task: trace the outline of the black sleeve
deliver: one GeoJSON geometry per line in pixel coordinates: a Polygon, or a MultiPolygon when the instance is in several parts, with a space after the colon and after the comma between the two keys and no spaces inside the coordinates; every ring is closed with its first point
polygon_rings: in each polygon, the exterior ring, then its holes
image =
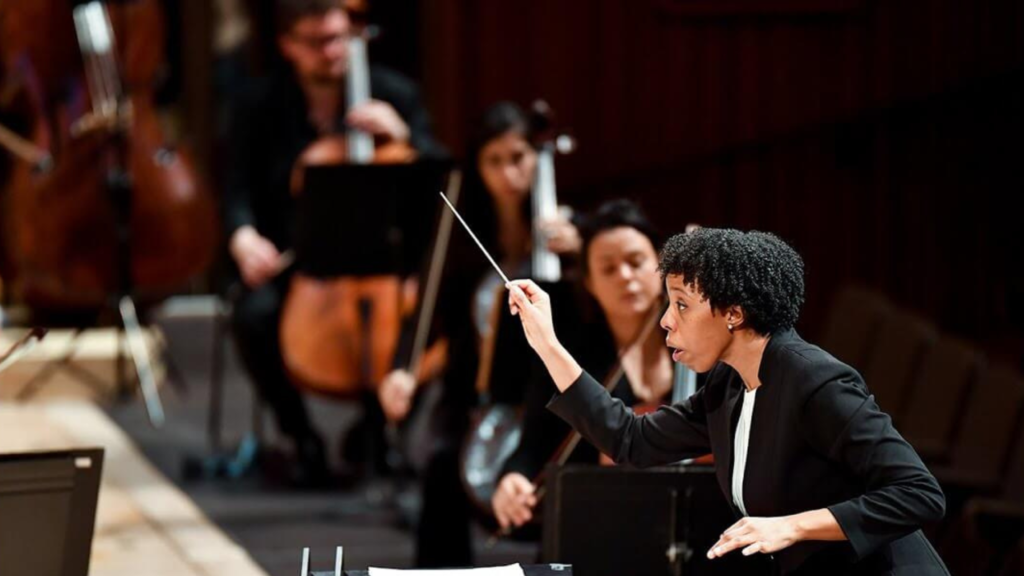
{"type": "Polygon", "coordinates": [[[802,429],[808,443],[823,455],[844,467],[863,481],[866,490],[862,495],[829,507],[848,539],[858,559],[865,557],[884,544],[919,529],[924,524],[942,519],[946,502],[940,487],[913,449],[895,430],[889,416],[881,411],[855,372],[849,370],[828,380],[811,393],[802,410],[802,429]]]}
{"type": "Polygon", "coordinates": [[[422,102],[418,88],[411,84],[407,97],[407,103],[403,106],[405,110],[403,116],[410,129],[410,143],[423,157],[434,158],[447,156],[447,152],[443,146],[435,140],[432,129],[432,125],[429,113],[422,102]]]}
{"type": "Polygon", "coordinates": [[[410,144],[423,158],[443,158],[447,156],[447,150],[434,138],[430,116],[422,101],[419,89],[414,82],[402,75],[386,68],[374,66],[371,70],[371,83],[373,97],[390,103],[406,123],[410,131],[410,144]]]}
{"type": "Polygon", "coordinates": [[[570,424],[599,449],[619,463],[627,463],[640,467],[645,467],[671,463],[710,453],[710,443],[703,400],[704,388],[680,404],[660,407],[656,412],[638,417],[619,400],[612,398],[592,376],[585,371],[565,392],[554,397],[547,407],[570,424]]]}
{"type": "Polygon", "coordinates": [[[224,199],[223,206],[224,228],[226,238],[230,238],[234,231],[243,226],[255,224],[252,196],[254,192],[252,167],[257,165],[258,140],[254,128],[257,124],[256,106],[251,95],[245,94],[236,98],[229,113],[229,124],[227,138],[228,147],[224,181],[224,199]]]}

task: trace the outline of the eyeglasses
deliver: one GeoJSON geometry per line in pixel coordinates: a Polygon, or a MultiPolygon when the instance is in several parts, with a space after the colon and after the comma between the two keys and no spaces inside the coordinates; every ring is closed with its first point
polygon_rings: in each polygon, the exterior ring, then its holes
{"type": "Polygon", "coordinates": [[[351,33],[346,32],[338,34],[313,36],[311,35],[289,34],[289,38],[298,43],[312,50],[322,50],[327,47],[345,43],[346,45],[352,37],[351,33]]]}

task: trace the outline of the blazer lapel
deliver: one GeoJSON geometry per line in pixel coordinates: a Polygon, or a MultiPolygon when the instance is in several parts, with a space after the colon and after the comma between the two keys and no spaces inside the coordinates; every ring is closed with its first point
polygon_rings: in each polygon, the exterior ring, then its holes
{"type": "Polygon", "coordinates": [[[735,417],[742,391],[742,381],[734,370],[731,375],[727,383],[726,396],[723,410],[718,423],[719,438],[716,444],[714,456],[717,464],[716,469],[719,481],[729,505],[738,514],[738,510],[735,506],[732,491],[732,472],[735,426],[735,417]]]}

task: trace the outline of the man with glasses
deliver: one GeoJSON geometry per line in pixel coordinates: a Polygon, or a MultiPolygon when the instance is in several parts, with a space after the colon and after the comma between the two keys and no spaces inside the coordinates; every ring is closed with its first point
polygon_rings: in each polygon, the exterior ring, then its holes
{"type": "MultiPolygon", "coordinates": [[[[356,129],[372,134],[376,140],[409,143],[422,157],[443,153],[431,135],[429,119],[413,83],[397,73],[378,67],[370,67],[371,101],[349,107],[345,101],[345,81],[349,68],[349,42],[353,26],[341,0],[276,0],[277,47],[284,63],[279,70],[242,93],[231,109],[224,215],[229,250],[245,289],[234,308],[233,326],[243,362],[267,405],[273,409],[280,431],[294,442],[296,460],[290,477],[297,485],[324,485],[329,478],[322,438],[312,426],[300,392],[289,383],[281,359],[278,328],[281,309],[288,284],[281,255],[291,244],[289,229],[293,205],[290,183],[294,163],[305,148],[321,136],[356,129]]],[[[379,412],[379,406],[366,406],[379,412]]]]}

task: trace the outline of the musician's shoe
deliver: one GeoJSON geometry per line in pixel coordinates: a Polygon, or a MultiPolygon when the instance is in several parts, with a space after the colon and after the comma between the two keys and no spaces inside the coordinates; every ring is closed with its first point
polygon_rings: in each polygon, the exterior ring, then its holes
{"type": "Polygon", "coordinates": [[[323,440],[317,434],[311,434],[296,440],[295,445],[295,459],[289,471],[289,483],[292,487],[306,489],[327,488],[334,487],[336,483],[327,464],[325,448],[323,440]]]}

